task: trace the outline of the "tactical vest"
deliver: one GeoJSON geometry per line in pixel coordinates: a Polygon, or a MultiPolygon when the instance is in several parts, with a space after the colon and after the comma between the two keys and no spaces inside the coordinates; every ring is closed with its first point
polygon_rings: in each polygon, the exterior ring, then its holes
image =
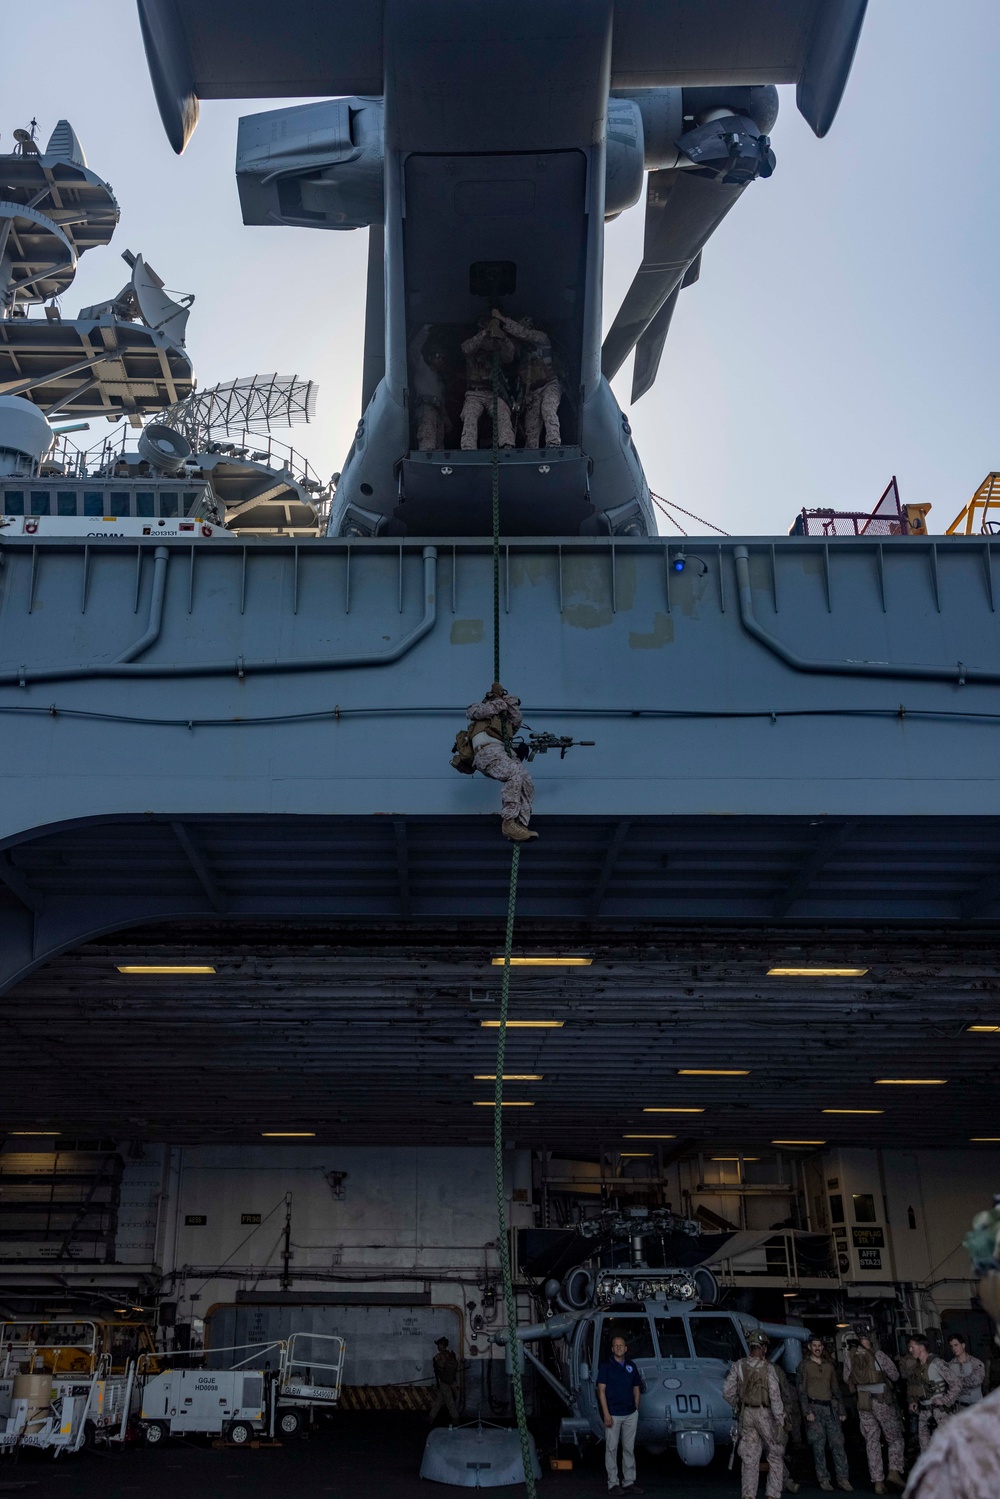
{"type": "Polygon", "coordinates": [[[852,1352],[850,1362],[851,1381],[857,1394],[858,1408],[861,1412],[870,1410],[874,1399],[885,1398],[885,1388],[882,1373],[878,1366],[875,1354],[870,1350],[859,1347],[852,1352]]]}
{"type": "Polygon", "coordinates": [[[770,1407],[771,1399],[767,1375],[768,1367],[766,1360],[744,1360],[741,1394],[742,1405],[751,1408],[770,1407]]]}
{"type": "Polygon", "coordinates": [[[542,385],[554,378],[553,351],[550,343],[534,345],[525,351],[519,364],[518,373],[521,380],[526,387],[542,385]]]}
{"type": "Polygon", "coordinates": [[[935,1397],[940,1397],[946,1394],[948,1388],[947,1381],[945,1377],[943,1361],[936,1357],[932,1357],[925,1367],[925,1392],[924,1400],[928,1401],[935,1397]]]}

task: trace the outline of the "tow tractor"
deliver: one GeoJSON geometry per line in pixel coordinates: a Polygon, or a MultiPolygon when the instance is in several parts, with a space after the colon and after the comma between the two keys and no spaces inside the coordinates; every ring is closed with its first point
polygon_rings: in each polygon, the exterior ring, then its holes
{"type": "Polygon", "coordinates": [[[204,1361],[245,1351],[241,1348],[197,1351],[203,1367],[170,1369],[142,1378],[140,1422],[147,1444],[157,1447],[170,1435],[195,1433],[220,1437],[235,1445],[246,1445],[259,1437],[293,1439],[317,1410],[334,1408],[339,1398],[346,1350],[343,1338],[298,1331],[286,1341],[254,1346],[248,1356],[227,1368],[204,1367],[204,1361]]]}
{"type": "Polygon", "coordinates": [[[0,1324],[0,1453],[27,1447],[51,1451],[56,1455],[76,1452],[95,1443],[125,1440],[135,1396],[138,1351],[154,1347],[145,1323],[123,1324],[92,1320],[56,1319],[37,1321],[11,1321],[0,1324]]]}

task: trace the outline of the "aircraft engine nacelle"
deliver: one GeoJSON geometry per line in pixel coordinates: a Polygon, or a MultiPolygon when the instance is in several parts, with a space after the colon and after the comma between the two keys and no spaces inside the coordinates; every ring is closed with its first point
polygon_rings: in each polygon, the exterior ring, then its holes
{"type": "Polygon", "coordinates": [[[348,97],[260,113],[242,118],[239,123],[236,172],[244,224],[251,225],[281,225],[346,230],[381,224],[384,218],[384,108],[380,98],[348,97]]]}

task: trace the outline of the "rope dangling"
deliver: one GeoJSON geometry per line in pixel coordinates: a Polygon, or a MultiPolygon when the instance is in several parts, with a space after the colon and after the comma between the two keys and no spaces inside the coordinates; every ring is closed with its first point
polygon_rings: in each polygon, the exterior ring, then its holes
{"type": "Polygon", "coordinates": [[[494,341],[492,361],[492,458],[491,463],[492,501],[493,571],[493,673],[495,682],[500,682],[500,546],[499,479],[499,445],[498,420],[500,373],[499,345],[494,341]]]}
{"type": "Polygon", "coordinates": [[[535,1499],[536,1494],[531,1445],[527,1425],[520,1365],[520,1352],[516,1340],[517,1314],[511,1272],[503,1161],[502,1099],[512,950],[519,865],[520,847],[516,842],[513,847],[507,913],[495,1081],[494,1116],[494,1160],[499,1231],[498,1246],[506,1312],[508,1348],[510,1352],[511,1382],[528,1499],[535,1499]]]}
{"type": "MultiPolygon", "coordinates": [[[[519,1353],[516,1337],[517,1312],[512,1279],[504,1181],[502,1103],[510,977],[519,866],[520,846],[514,842],[510,875],[495,1078],[494,1117],[494,1160],[498,1221],[498,1247],[506,1313],[513,1397],[528,1499],[536,1499],[531,1444],[527,1426],[519,1353]]],[[[492,365],[492,463],[493,609],[493,658],[494,681],[500,682],[500,599],[499,416],[500,366],[499,344],[494,343],[492,365]]],[[[512,754],[509,733],[505,732],[504,741],[508,754],[512,754]]]]}

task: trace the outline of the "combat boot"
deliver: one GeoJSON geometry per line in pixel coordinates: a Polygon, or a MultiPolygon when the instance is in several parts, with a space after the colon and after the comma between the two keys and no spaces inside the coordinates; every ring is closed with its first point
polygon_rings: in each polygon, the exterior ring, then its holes
{"type": "Polygon", "coordinates": [[[888,1473],[886,1482],[890,1485],[897,1487],[901,1490],[906,1488],[906,1479],[897,1471],[891,1469],[888,1473]]]}
{"type": "Polygon", "coordinates": [[[853,1486],[848,1479],[837,1479],[837,1488],[845,1492],[854,1492],[853,1486]]]}
{"type": "Polygon", "coordinates": [[[818,1485],[821,1490],[825,1492],[833,1492],[833,1485],[827,1480],[820,1480],[818,1485]]]}
{"type": "Polygon", "coordinates": [[[792,1493],[798,1493],[800,1489],[800,1484],[789,1477],[786,1477],[784,1483],[785,1492],[792,1493]]]}
{"type": "Polygon", "coordinates": [[[876,1495],[885,1495],[887,1491],[885,1484],[879,1480],[873,1483],[873,1490],[876,1495]]]}
{"type": "Polygon", "coordinates": [[[512,819],[502,821],[502,831],[505,837],[514,842],[524,842],[536,839],[540,836],[512,819]]]}

